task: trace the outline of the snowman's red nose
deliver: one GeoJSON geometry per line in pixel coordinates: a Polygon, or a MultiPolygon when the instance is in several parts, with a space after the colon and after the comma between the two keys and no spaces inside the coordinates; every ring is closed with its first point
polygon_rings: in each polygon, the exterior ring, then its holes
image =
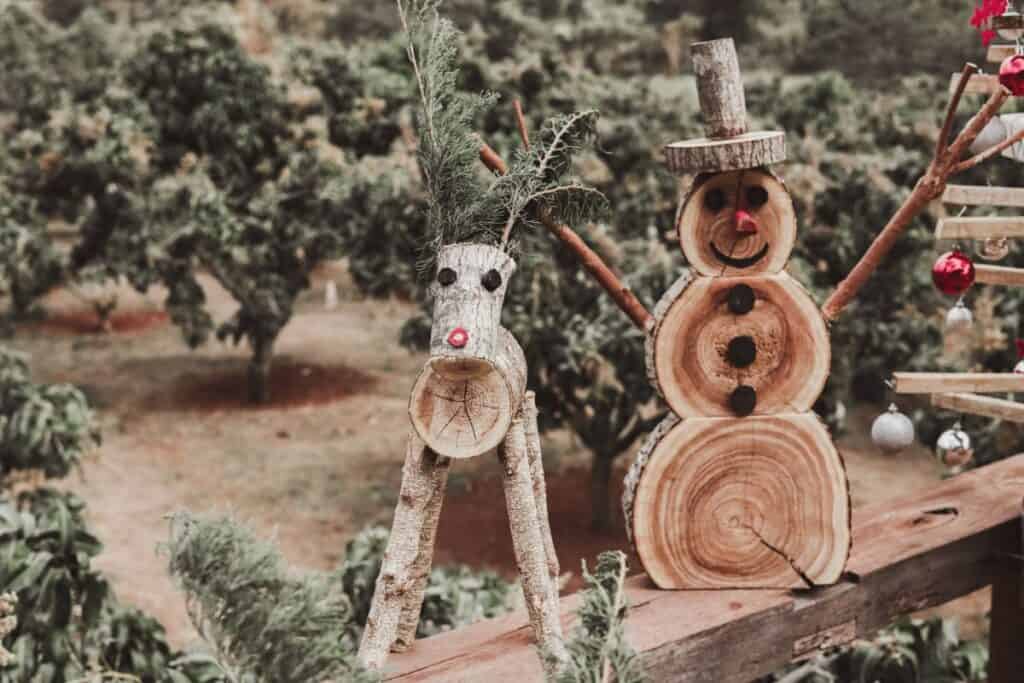
{"type": "Polygon", "coordinates": [[[447,340],[450,345],[455,348],[463,348],[468,344],[469,338],[469,333],[464,329],[459,327],[452,330],[448,336],[447,340]]]}
{"type": "Polygon", "coordinates": [[[756,233],[758,230],[758,226],[756,220],[752,217],[750,213],[744,210],[737,210],[734,216],[735,228],[737,232],[749,234],[756,233]]]}

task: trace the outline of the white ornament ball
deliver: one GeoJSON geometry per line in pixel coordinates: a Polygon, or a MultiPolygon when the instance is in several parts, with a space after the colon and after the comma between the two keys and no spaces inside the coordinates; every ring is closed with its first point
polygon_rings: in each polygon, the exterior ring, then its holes
{"type": "Polygon", "coordinates": [[[951,474],[956,474],[964,470],[973,461],[974,453],[970,436],[962,430],[961,426],[958,422],[953,428],[941,433],[936,445],[936,455],[940,462],[949,469],[951,474]]]}
{"type": "Polygon", "coordinates": [[[1024,360],[1022,360],[1018,362],[1018,363],[1015,367],[1014,372],[1017,374],[1024,374],[1024,360]]]}
{"type": "Polygon", "coordinates": [[[886,453],[895,454],[905,449],[913,444],[915,437],[915,431],[913,423],[905,414],[901,413],[896,405],[892,404],[887,411],[875,419],[871,429],[871,436],[874,443],[879,449],[886,453]]]}
{"type": "Polygon", "coordinates": [[[965,332],[970,330],[974,322],[973,315],[962,299],[951,309],[950,309],[946,316],[945,323],[945,329],[947,333],[952,333],[965,332]]]}

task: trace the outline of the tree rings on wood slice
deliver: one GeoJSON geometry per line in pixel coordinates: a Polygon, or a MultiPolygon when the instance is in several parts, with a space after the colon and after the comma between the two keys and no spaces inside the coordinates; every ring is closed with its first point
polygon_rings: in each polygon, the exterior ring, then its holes
{"type": "Polygon", "coordinates": [[[648,375],[675,414],[684,417],[729,417],[810,411],[825,386],[830,369],[831,349],[826,325],[813,301],[796,281],[784,274],[741,278],[681,277],[682,286],[670,289],[656,309],[657,325],[647,340],[648,375]]]}
{"type": "Polygon", "coordinates": [[[634,543],[645,570],[660,589],[797,588],[832,584],[840,579],[850,551],[850,502],[844,465],[825,428],[813,413],[746,419],[689,418],[664,433],[655,433],[646,465],[636,480],[631,523],[634,543]]]}
{"type": "Polygon", "coordinates": [[[764,170],[739,171],[700,177],[679,211],[677,229],[682,249],[691,266],[702,276],[738,276],[781,272],[790,258],[797,234],[797,225],[792,199],[783,183],[764,170]],[[743,229],[738,227],[737,214],[741,210],[753,220],[753,226],[743,229]]]}
{"type": "Polygon", "coordinates": [[[497,447],[508,432],[513,418],[521,409],[525,391],[527,368],[522,348],[505,328],[498,328],[496,351],[491,358],[471,358],[460,356],[436,356],[431,358],[417,379],[411,393],[409,411],[412,424],[417,434],[435,453],[452,458],[469,458],[484,454],[497,447]]]}
{"type": "Polygon", "coordinates": [[[732,138],[718,139],[701,138],[672,143],[663,148],[667,167],[675,174],[728,171],[769,166],[786,160],[785,133],[776,131],[749,132],[732,138]]]}

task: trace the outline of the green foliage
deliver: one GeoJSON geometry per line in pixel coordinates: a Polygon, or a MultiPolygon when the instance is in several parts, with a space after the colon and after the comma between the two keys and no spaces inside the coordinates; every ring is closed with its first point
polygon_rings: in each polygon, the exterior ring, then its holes
{"type": "Polygon", "coordinates": [[[766,680],[790,683],[852,683],[862,681],[872,681],[878,683],[970,683],[987,679],[988,649],[984,642],[961,642],[955,621],[934,618],[929,620],[911,619],[884,630],[869,641],[858,641],[847,648],[820,656],[809,662],[766,680]]]}
{"type": "Polygon", "coordinates": [[[25,358],[19,354],[0,348],[0,483],[17,473],[40,472],[47,478],[65,477],[79,462],[82,456],[98,444],[99,434],[96,422],[83,394],[74,386],[62,384],[55,385],[37,384],[31,381],[25,358]]]}
{"type": "Polygon", "coordinates": [[[603,683],[611,681],[618,683],[640,683],[647,680],[635,653],[626,641],[624,625],[628,608],[624,585],[628,568],[624,552],[603,552],[598,558],[595,571],[592,575],[584,565],[583,570],[585,585],[583,601],[578,611],[580,623],[567,643],[570,659],[554,679],[559,683],[603,683]]]}

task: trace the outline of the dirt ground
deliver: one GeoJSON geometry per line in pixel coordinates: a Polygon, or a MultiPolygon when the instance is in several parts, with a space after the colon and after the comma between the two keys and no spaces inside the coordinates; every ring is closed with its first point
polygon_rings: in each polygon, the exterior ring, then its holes
{"type": "MultiPolygon", "coordinates": [[[[262,532],[276,537],[290,561],[300,568],[325,569],[337,564],[349,536],[370,523],[389,524],[399,481],[407,427],[407,393],[424,359],[401,348],[396,341],[401,324],[414,309],[408,303],[347,300],[343,271],[333,270],[327,276],[341,281],[342,299],[332,311],[323,306],[323,281],[306,297],[279,342],[273,386],[277,393],[273,406],[257,410],[244,405],[246,350],[215,342],[191,352],[159,310],[159,292],[145,297],[124,291],[112,334],[96,334],[78,299],[57,291],[44,302],[51,316],[46,322],[22,327],[10,344],[32,354],[32,366],[39,380],[73,382],[85,390],[102,417],[104,446],[68,484],[85,498],[94,528],[107,547],[97,563],[111,576],[119,596],[159,618],[175,645],[186,645],[196,637],[156,548],[166,535],[166,516],[177,509],[232,511],[262,532]]],[[[438,560],[490,567],[512,577],[514,565],[495,462],[481,460],[458,464],[453,472],[438,539],[438,560]]],[[[590,531],[587,457],[564,432],[545,437],[553,531],[563,570],[578,573],[581,558],[592,562],[598,551],[627,547],[623,528],[599,535],[590,531]]],[[[923,447],[893,458],[878,454],[866,436],[872,414],[855,410],[849,432],[839,443],[848,465],[855,506],[900,496],[937,483],[938,467],[923,447]]],[[[967,631],[977,634],[986,605],[982,594],[946,609],[967,616],[967,631]]],[[[225,318],[234,310],[230,298],[210,280],[205,283],[214,317],[225,318]]]]}

